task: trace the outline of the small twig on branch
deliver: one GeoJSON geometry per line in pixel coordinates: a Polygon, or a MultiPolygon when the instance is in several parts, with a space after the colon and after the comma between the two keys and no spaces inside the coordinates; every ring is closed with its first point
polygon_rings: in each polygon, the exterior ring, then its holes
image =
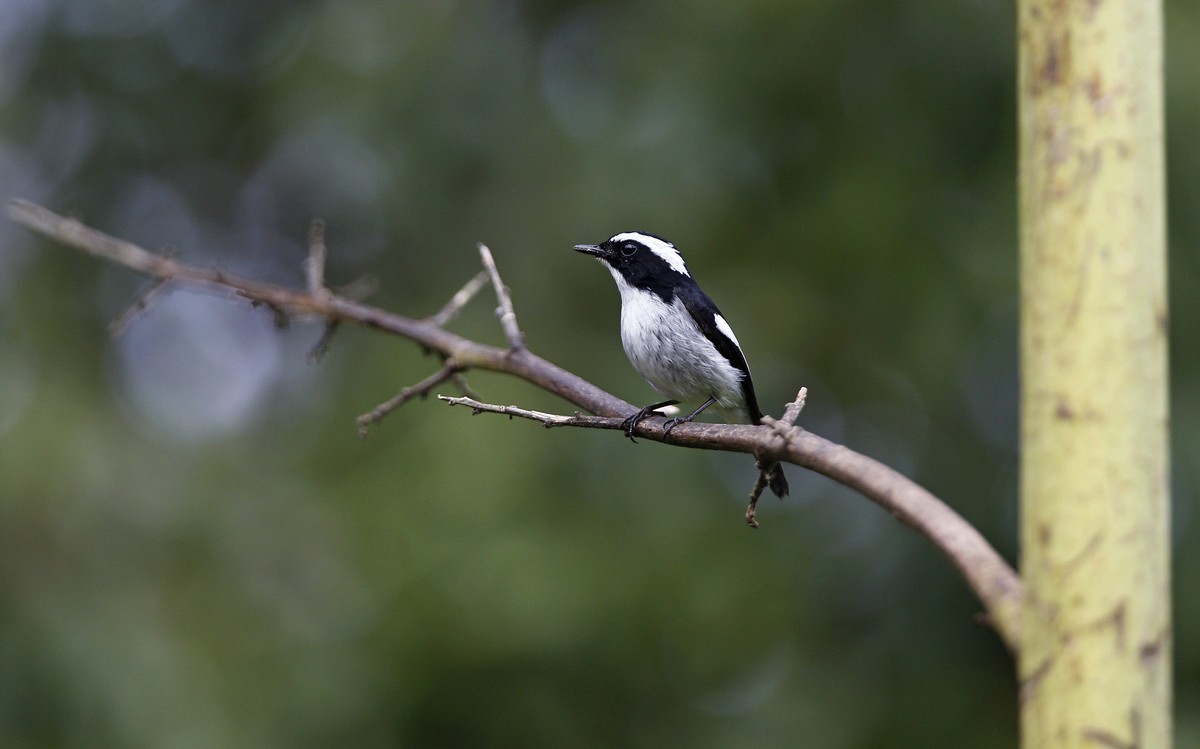
{"type": "Polygon", "coordinates": [[[469,385],[465,377],[461,371],[457,371],[451,376],[451,380],[464,396],[477,399],[481,396],[469,385]]]}
{"type": "Polygon", "coordinates": [[[369,426],[378,422],[414,397],[426,397],[431,390],[454,376],[459,370],[458,365],[451,360],[447,360],[441,369],[416,384],[402,389],[392,398],[379,405],[370,411],[357,417],[358,435],[363,438],[367,436],[369,426]]]}
{"type": "MultiPolygon", "coordinates": [[[[328,252],[325,240],[325,223],[320,219],[315,219],[310,223],[309,240],[309,254],[305,261],[305,270],[308,293],[314,297],[327,297],[332,294],[326,285],[325,274],[328,252]]],[[[317,364],[328,350],[339,327],[339,320],[327,319],[321,336],[309,351],[308,362],[317,364]]]]}
{"type": "Polygon", "coordinates": [[[431,322],[439,327],[444,327],[456,317],[461,310],[489,281],[488,271],[481,271],[456,292],[441,310],[428,319],[431,322]]]}
{"type": "MultiPolygon", "coordinates": [[[[360,436],[366,438],[369,425],[379,422],[386,416],[414,397],[426,397],[430,390],[448,379],[452,381],[465,396],[477,396],[462,374],[462,368],[447,358],[442,369],[416,385],[402,389],[398,394],[369,412],[358,417],[357,422],[360,436]]],[[[425,321],[440,328],[452,320],[480,289],[488,283],[489,277],[487,271],[481,271],[451,297],[440,311],[425,321]]],[[[327,331],[336,323],[330,322],[327,331]]]]}
{"type": "Polygon", "coordinates": [[[110,322],[107,329],[110,338],[115,339],[120,337],[131,322],[159,298],[169,291],[169,282],[164,279],[156,279],[148,289],[144,292],[121,314],[110,322]]]}
{"type": "Polygon", "coordinates": [[[508,405],[498,405],[485,403],[470,397],[453,397],[439,394],[437,398],[451,406],[465,406],[471,408],[473,415],[488,412],[526,419],[539,422],[546,428],[569,426],[619,430],[623,428],[624,419],[619,418],[589,416],[576,413],[570,416],[554,414],[508,405]]]}
{"type": "Polygon", "coordinates": [[[771,419],[771,417],[764,417],[763,421],[768,423],[776,421],[792,427],[796,422],[800,414],[805,406],[808,392],[806,387],[801,387],[795,399],[785,407],[784,415],[778,420],[771,419]]]}
{"type": "Polygon", "coordinates": [[[755,462],[759,469],[755,482],[750,493],[750,499],[744,515],[744,520],[749,527],[757,529],[759,524],[756,518],[756,509],[758,501],[769,482],[768,473],[761,466],[761,462],[755,462]]]}
{"type": "MultiPolygon", "coordinates": [[[[450,333],[432,322],[405,317],[335,294],[321,295],[246,278],[229,272],[186,264],[113,237],[29,202],[15,201],[8,206],[9,215],[19,223],[42,234],[149,277],[184,286],[228,292],[290,315],[315,315],[330,321],[346,321],[404,337],[456,364],[453,371],[445,367],[433,376],[444,382],[458,370],[481,369],[510,374],[558,396],[597,417],[573,416],[553,419],[554,425],[612,429],[611,423],[633,413],[634,406],[523,348],[514,316],[502,314],[511,348],[491,346],[450,333]]],[[[1019,645],[1025,597],[1022,579],[977,530],[957,512],[921,486],[878,461],[789,424],[762,426],[684,423],[666,436],[661,419],[648,419],[638,424],[638,437],[687,447],[742,452],[798,465],[828,477],[867,497],[927,538],[955,566],[983,604],[999,635],[1014,653],[1019,645]]],[[[507,296],[497,275],[490,274],[503,302],[507,296]]],[[[429,379],[409,389],[430,388],[429,379]]]]}
{"type": "MultiPolygon", "coordinates": [[[[745,522],[752,528],[759,528],[756,518],[756,510],[757,504],[765,488],[769,484],[770,474],[778,461],[765,461],[760,453],[756,452],[756,464],[759,469],[759,473],[750,493],[750,498],[745,514],[745,522]]],[[[770,427],[786,441],[789,437],[789,430],[793,429],[794,425],[805,405],[807,396],[807,387],[801,387],[795,400],[787,405],[783,416],[778,420],[765,415],[761,419],[762,423],[770,427]]]]}
{"type": "Polygon", "coordinates": [[[513,307],[509,290],[502,282],[490,250],[485,244],[479,242],[478,247],[482,262],[492,282],[498,300],[499,306],[497,313],[512,350],[516,351],[525,350],[524,338],[519,328],[513,307]]]}
{"type": "Polygon", "coordinates": [[[378,289],[379,283],[377,278],[372,275],[364,275],[344,285],[338,287],[331,292],[336,296],[356,301],[360,301],[370,296],[378,289]]]}
{"type": "Polygon", "coordinates": [[[313,364],[318,363],[327,352],[332,342],[332,340],[340,325],[340,321],[333,319],[326,319],[321,336],[317,341],[310,349],[307,357],[309,362],[313,364]]]}
{"type": "Polygon", "coordinates": [[[317,296],[329,293],[325,285],[325,268],[327,260],[327,246],[325,242],[325,223],[319,219],[315,219],[311,222],[309,236],[309,254],[305,264],[307,287],[310,294],[317,296]]]}

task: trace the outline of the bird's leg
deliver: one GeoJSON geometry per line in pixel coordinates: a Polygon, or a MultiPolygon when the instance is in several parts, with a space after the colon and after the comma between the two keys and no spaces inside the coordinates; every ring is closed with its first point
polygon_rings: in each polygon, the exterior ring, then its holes
{"type": "Polygon", "coordinates": [[[665,422],[664,429],[664,436],[668,435],[674,427],[682,423],[688,423],[694,420],[702,412],[717,402],[715,398],[710,397],[707,401],[700,406],[688,416],[680,418],[672,418],[665,422]]]}
{"type": "Polygon", "coordinates": [[[669,400],[653,404],[640,409],[622,422],[622,428],[629,439],[636,443],[636,439],[634,439],[634,431],[638,423],[657,409],[663,407],[676,405],[679,402],[675,400],[669,400]]]}

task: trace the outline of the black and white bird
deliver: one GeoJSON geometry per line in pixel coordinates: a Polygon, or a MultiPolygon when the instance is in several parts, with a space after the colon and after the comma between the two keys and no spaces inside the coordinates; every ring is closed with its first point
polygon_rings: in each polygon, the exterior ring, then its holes
{"type": "MultiPolygon", "coordinates": [[[[669,419],[665,424],[666,434],[679,424],[691,421],[706,409],[715,404],[728,419],[759,425],[763,416],[758,405],[748,364],[733,330],[718,309],[692,277],[681,254],[672,243],[649,233],[631,232],[616,235],[597,245],[575,245],[574,250],[597,257],[613,275],[621,297],[621,338],[625,352],[636,371],[667,400],[642,408],[623,422],[626,435],[632,440],[637,424],[656,409],[704,399],[702,404],[687,416],[669,419]]],[[[770,488],[780,498],[788,492],[788,485],[779,465],[775,464],[768,475],[770,488]]]]}

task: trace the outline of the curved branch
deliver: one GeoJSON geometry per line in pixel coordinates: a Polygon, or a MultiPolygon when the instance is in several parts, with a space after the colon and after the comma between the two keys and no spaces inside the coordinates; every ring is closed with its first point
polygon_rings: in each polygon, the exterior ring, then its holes
{"type": "MultiPolygon", "coordinates": [[[[37,232],[159,281],[220,290],[272,308],[278,315],[322,317],[327,323],[352,322],[407,338],[453,362],[456,373],[478,368],[512,375],[553,393],[595,417],[563,417],[511,407],[492,407],[478,401],[460,401],[478,410],[506,409],[501,412],[534,419],[548,425],[611,428],[636,407],[517,345],[514,323],[509,329],[509,349],[480,343],[444,330],[436,317],[422,320],[399,315],[334,294],[321,286],[320,293],[260,282],[222,270],[186,264],[102,233],[31,203],[16,200],[8,207],[12,219],[37,232]]],[[[666,435],[661,418],[649,418],[637,425],[637,437],[685,447],[742,452],[807,468],[828,477],[862,494],[926,537],[954,564],[983,604],[991,622],[1011,651],[1018,647],[1024,591],[1019,575],[969,522],[923,487],[879,462],[782,421],[766,426],[684,423],[666,435]]],[[[492,276],[497,289],[504,289],[497,276],[492,276]]]]}

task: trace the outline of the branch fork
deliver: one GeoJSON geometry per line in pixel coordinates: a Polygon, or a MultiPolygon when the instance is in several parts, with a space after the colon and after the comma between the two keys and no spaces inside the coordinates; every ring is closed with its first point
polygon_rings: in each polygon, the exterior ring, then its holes
{"type": "MultiPolygon", "coordinates": [[[[467,282],[437,313],[424,321],[441,329],[456,317],[462,309],[490,281],[495,291],[500,306],[497,311],[509,341],[511,350],[515,352],[524,349],[523,337],[518,327],[509,289],[502,282],[490,250],[481,242],[478,247],[484,269],[467,282]]],[[[397,395],[357,418],[359,437],[367,437],[369,425],[378,423],[387,415],[415,397],[426,398],[432,390],[447,380],[451,381],[470,399],[476,395],[462,375],[466,367],[443,353],[443,367],[417,384],[403,388],[397,395]]],[[[310,281],[310,294],[313,287],[310,281]]]]}
{"type": "MultiPolygon", "coordinates": [[[[765,415],[761,419],[762,423],[770,428],[780,438],[780,448],[790,440],[794,430],[799,428],[794,426],[805,405],[808,391],[806,387],[801,387],[795,399],[785,407],[785,414],[778,420],[765,415]]],[[[777,465],[779,461],[766,459],[761,451],[754,452],[759,473],[750,493],[750,498],[744,517],[746,524],[752,528],[759,528],[756,516],[757,504],[762,493],[769,483],[771,470],[777,465]]]]}

